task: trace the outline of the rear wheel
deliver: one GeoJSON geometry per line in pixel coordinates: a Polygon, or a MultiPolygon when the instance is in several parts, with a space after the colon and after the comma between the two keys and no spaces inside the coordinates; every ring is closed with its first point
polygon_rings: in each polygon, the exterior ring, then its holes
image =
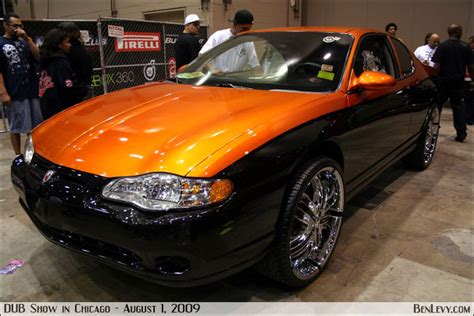
{"type": "Polygon", "coordinates": [[[344,186],[341,168],[335,161],[326,157],[321,157],[305,165],[298,174],[290,186],[289,192],[282,208],[282,213],[277,225],[275,242],[270,252],[260,265],[259,270],[271,278],[290,287],[304,287],[313,282],[323,270],[332,254],[340,232],[344,207],[344,186]]]}
{"type": "Polygon", "coordinates": [[[440,113],[439,108],[440,107],[436,106],[432,108],[427,121],[414,151],[408,155],[403,159],[404,163],[409,167],[420,170],[426,169],[431,163],[433,159],[437,144],[439,134],[440,122],[440,113]]]}

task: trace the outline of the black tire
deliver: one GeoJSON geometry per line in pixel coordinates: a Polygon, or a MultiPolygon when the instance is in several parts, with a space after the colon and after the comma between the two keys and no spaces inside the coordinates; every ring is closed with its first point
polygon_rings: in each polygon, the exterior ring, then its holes
{"type": "Polygon", "coordinates": [[[416,147],[412,152],[403,158],[403,161],[407,167],[418,170],[424,170],[429,167],[433,159],[436,149],[439,134],[440,122],[440,109],[438,106],[434,106],[428,113],[428,115],[420,136],[417,142],[416,147]]]}
{"type": "Polygon", "coordinates": [[[297,288],[304,287],[312,283],[323,271],[333,252],[340,232],[345,203],[344,184],[341,167],[332,159],[321,156],[303,166],[289,184],[286,197],[282,204],[281,213],[277,223],[275,240],[267,256],[257,266],[257,270],[268,277],[291,288],[297,288]],[[324,199],[328,203],[323,205],[324,199]]]}

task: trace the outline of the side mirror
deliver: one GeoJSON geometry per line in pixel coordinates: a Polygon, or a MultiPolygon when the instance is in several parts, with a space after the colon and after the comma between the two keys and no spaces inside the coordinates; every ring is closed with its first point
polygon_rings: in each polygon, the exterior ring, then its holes
{"type": "Polygon", "coordinates": [[[351,90],[355,89],[359,89],[374,90],[383,89],[392,86],[396,85],[396,79],[392,76],[388,74],[382,72],[370,71],[365,71],[353,81],[352,88],[351,90]]]}

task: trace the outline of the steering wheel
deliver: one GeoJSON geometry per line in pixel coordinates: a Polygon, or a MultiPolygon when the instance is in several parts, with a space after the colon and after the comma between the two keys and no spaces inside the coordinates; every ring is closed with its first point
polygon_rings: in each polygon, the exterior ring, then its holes
{"type": "Polygon", "coordinates": [[[322,66],[320,64],[312,62],[305,62],[298,65],[294,68],[294,72],[296,72],[300,69],[306,69],[305,72],[305,73],[309,74],[308,73],[314,74],[316,76],[318,70],[321,69],[322,66]],[[315,71],[312,71],[313,70],[315,71]]]}

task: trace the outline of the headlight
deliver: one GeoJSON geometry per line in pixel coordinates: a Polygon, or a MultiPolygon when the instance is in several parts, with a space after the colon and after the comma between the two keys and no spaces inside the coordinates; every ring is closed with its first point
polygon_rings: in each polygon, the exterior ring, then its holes
{"type": "Polygon", "coordinates": [[[25,151],[24,158],[26,163],[29,164],[30,164],[34,154],[34,150],[33,143],[31,135],[29,135],[26,140],[25,145],[25,151]]]}
{"type": "Polygon", "coordinates": [[[232,194],[233,185],[230,180],[222,179],[200,179],[186,178],[164,173],[156,173],[141,176],[121,178],[113,180],[104,187],[102,191],[102,196],[107,199],[133,204],[143,209],[157,211],[178,208],[189,208],[210,205],[224,200],[232,194]]]}

